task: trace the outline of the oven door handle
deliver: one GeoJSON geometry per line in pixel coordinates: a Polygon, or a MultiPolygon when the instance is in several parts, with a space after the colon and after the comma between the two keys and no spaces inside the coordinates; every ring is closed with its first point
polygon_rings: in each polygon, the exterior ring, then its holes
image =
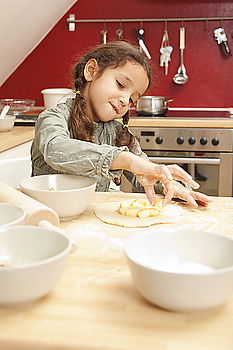
{"type": "Polygon", "coordinates": [[[182,163],[189,164],[198,164],[219,165],[220,163],[220,159],[211,158],[207,158],[185,157],[148,157],[151,162],[159,163],[163,163],[176,164],[174,163],[180,164],[184,164],[182,163]]]}

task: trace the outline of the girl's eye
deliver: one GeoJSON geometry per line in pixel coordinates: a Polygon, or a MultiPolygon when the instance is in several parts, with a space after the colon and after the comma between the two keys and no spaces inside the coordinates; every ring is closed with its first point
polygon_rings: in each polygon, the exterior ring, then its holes
{"type": "Polygon", "coordinates": [[[129,100],[129,104],[131,108],[135,107],[136,105],[136,101],[134,101],[131,97],[129,100]]]}
{"type": "Polygon", "coordinates": [[[117,83],[120,88],[124,88],[124,86],[121,82],[117,80],[117,83]]]}
{"type": "Polygon", "coordinates": [[[132,96],[129,100],[130,103],[134,105],[136,105],[138,99],[136,98],[132,98],[132,96]]]}

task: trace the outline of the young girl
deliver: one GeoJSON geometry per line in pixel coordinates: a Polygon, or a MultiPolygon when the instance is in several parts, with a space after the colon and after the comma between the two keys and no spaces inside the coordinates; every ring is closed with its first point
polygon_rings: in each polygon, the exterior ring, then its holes
{"type": "Polygon", "coordinates": [[[191,176],[180,167],[176,165],[160,165],[150,162],[142,151],[137,140],[128,130],[129,116],[128,112],[131,105],[135,103],[151,84],[151,72],[147,60],[139,49],[123,41],[117,41],[98,46],[92,51],[83,56],[73,69],[74,86],[76,94],[75,99],[67,99],[66,103],[59,104],[54,108],[43,111],[38,118],[35,129],[35,138],[33,142],[31,151],[32,161],[32,176],[55,173],[64,173],[88,176],[96,179],[97,183],[96,191],[108,191],[111,179],[118,183],[122,174],[140,191],[144,189],[151,204],[155,204],[155,189],[159,187],[165,192],[164,206],[175,196],[185,200],[194,207],[198,207],[196,201],[200,201],[207,205],[210,199],[204,194],[188,190],[175,179],[189,185],[193,188],[199,188],[198,184],[192,180],[191,176]],[[114,119],[122,118],[122,123],[114,119]]]}

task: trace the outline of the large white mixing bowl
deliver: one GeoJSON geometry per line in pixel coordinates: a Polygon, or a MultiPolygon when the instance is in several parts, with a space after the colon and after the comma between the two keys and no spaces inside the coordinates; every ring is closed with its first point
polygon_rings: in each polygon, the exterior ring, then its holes
{"type": "Polygon", "coordinates": [[[171,229],[166,230],[157,230],[147,233],[141,233],[129,239],[125,249],[125,253],[128,260],[133,279],[138,290],[144,297],[152,303],[163,308],[175,311],[192,311],[204,309],[216,306],[221,304],[228,298],[233,295],[233,239],[212,233],[198,231],[171,229]]]}

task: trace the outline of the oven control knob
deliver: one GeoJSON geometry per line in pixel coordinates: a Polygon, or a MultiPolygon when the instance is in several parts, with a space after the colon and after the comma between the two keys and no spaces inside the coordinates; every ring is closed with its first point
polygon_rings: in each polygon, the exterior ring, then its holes
{"type": "Polygon", "coordinates": [[[146,138],[146,142],[150,142],[150,139],[146,138]]]}
{"type": "Polygon", "coordinates": [[[212,140],[212,144],[215,146],[217,146],[219,143],[219,139],[217,138],[213,138],[212,140]]]}
{"type": "Polygon", "coordinates": [[[163,142],[163,138],[160,136],[156,137],[156,140],[155,140],[157,144],[162,144],[163,142]]]}
{"type": "Polygon", "coordinates": [[[207,143],[208,142],[206,137],[202,137],[200,140],[200,144],[202,145],[206,145],[207,143]]]}
{"type": "Polygon", "coordinates": [[[180,145],[184,143],[184,138],[181,136],[179,136],[176,141],[178,142],[176,143],[180,145]]]}
{"type": "Polygon", "coordinates": [[[190,137],[188,140],[188,142],[191,146],[192,145],[196,143],[196,141],[194,137],[190,137]]]}

